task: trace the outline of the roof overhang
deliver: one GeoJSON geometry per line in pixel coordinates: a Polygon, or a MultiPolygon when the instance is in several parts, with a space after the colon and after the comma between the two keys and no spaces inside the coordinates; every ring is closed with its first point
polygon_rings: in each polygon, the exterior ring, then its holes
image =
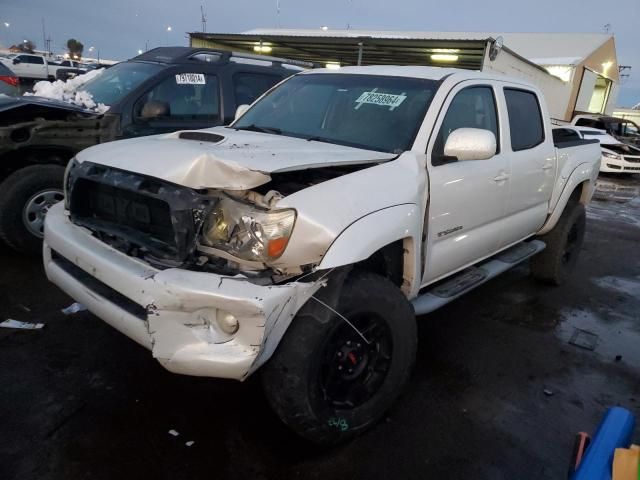
{"type": "Polygon", "coordinates": [[[266,33],[247,33],[233,34],[194,32],[189,34],[193,45],[195,39],[204,41],[211,47],[256,53],[256,47],[270,47],[269,54],[290,59],[309,61],[319,64],[335,62],[345,66],[358,64],[365,65],[422,65],[461,68],[481,71],[486,50],[494,40],[493,38],[416,38],[401,36],[374,36],[353,34],[340,36],[266,33]],[[458,58],[446,60],[448,54],[458,58]]]}

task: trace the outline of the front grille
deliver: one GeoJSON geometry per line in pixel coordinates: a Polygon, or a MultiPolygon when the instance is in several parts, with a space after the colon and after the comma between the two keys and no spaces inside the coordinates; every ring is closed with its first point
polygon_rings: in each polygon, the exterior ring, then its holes
{"type": "Polygon", "coordinates": [[[640,163],[640,157],[636,157],[624,156],[624,158],[627,162],[634,163],[640,163]]]}
{"type": "Polygon", "coordinates": [[[123,310],[142,320],[147,320],[147,314],[146,308],[138,304],[89,274],[55,251],[52,251],[52,259],[55,264],[83,285],[98,295],[114,304],[123,310]]]}
{"type": "Polygon", "coordinates": [[[69,205],[71,221],[88,228],[101,240],[129,255],[166,262],[171,265],[182,262],[195,250],[196,238],[206,214],[216,201],[191,189],[146,176],[106,167],[84,161],[71,171],[69,182],[70,200],[69,205]]]}

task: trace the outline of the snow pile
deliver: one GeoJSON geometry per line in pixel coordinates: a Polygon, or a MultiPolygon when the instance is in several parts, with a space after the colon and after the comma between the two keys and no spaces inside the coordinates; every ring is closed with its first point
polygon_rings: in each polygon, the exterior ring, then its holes
{"type": "Polygon", "coordinates": [[[53,82],[45,81],[36,82],[33,88],[33,93],[27,92],[23,96],[37,96],[59,100],[91,110],[100,113],[104,113],[108,110],[109,106],[94,101],[90,93],[82,90],[81,86],[103,73],[104,69],[96,69],[70,79],[66,81],[58,80],[53,82]]]}

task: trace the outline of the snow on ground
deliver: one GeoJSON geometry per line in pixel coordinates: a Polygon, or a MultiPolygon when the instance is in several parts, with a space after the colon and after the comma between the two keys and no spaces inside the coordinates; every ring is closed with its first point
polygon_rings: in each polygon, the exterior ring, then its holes
{"type": "Polygon", "coordinates": [[[27,96],[37,96],[59,100],[91,110],[101,113],[107,112],[109,106],[94,101],[90,93],[81,90],[82,85],[103,73],[104,69],[96,69],[70,79],[66,81],[58,80],[53,82],[45,81],[36,82],[33,88],[33,93],[28,92],[23,95],[27,96]]]}

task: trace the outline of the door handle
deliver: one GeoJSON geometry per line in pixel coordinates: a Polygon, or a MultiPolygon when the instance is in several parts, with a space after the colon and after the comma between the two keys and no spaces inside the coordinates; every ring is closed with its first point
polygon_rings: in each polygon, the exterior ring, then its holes
{"type": "Polygon", "coordinates": [[[503,172],[503,173],[500,174],[492,179],[496,182],[502,182],[508,180],[510,176],[509,174],[503,172]]]}
{"type": "Polygon", "coordinates": [[[547,163],[542,166],[542,170],[548,170],[553,168],[553,163],[547,163]]]}

